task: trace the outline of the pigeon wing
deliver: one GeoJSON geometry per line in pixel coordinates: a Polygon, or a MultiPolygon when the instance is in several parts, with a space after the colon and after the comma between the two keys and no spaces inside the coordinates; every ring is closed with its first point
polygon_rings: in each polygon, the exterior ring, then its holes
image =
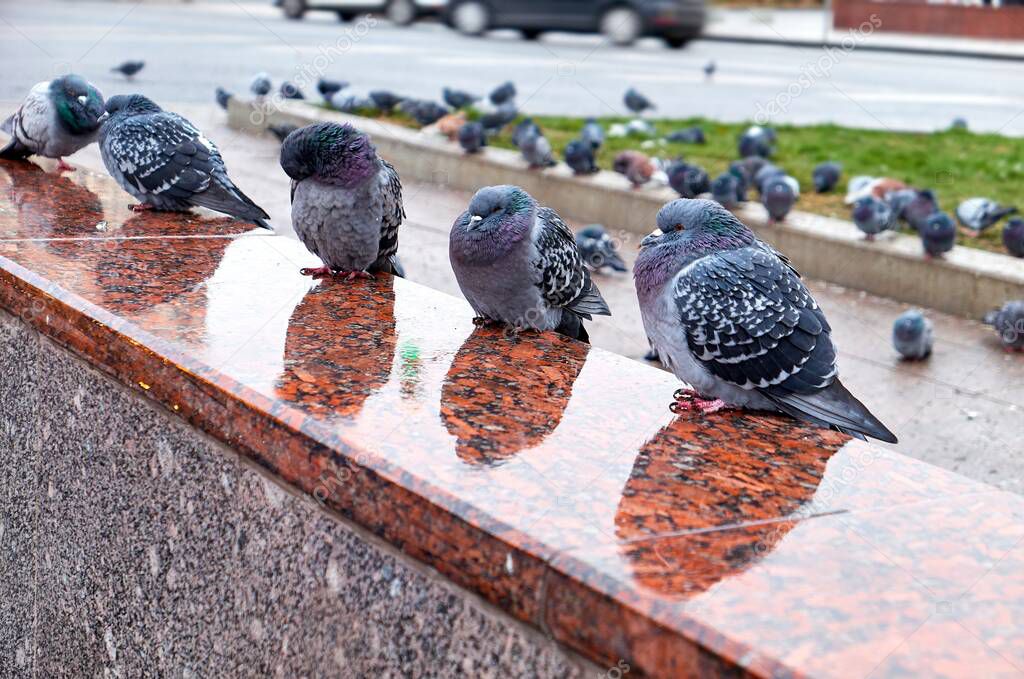
{"type": "Polygon", "coordinates": [[[402,187],[399,175],[392,165],[386,161],[382,161],[381,182],[381,188],[383,196],[383,209],[381,221],[381,235],[378,253],[378,262],[382,262],[391,258],[398,252],[398,234],[399,228],[406,216],[402,195],[402,187]]]}
{"type": "Polygon", "coordinates": [[[572,232],[555,211],[549,208],[539,208],[534,242],[540,258],[534,263],[540,271],[541,277],[537,284],[544,299],[552,307],[569,309],[579,316],[589,319],[594,315],[611,315],[609,308],[585,267],[572,232]]]}

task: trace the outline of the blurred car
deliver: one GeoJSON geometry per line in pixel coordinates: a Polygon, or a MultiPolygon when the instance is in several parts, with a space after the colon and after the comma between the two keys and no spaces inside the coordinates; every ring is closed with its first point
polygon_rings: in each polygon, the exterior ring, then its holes
{"type": "Polygon", "coordinates": [[[341,20],[348,21],[361,14],[381,14],[397,25],[407,25],[419,18],[429,16],[437,16],[442,15],[448,0],[275,0],[274,4],[281,7],[286,17],[299,20],[309,10],[327,10],[336,12],[341,20]]]}
{"type": "Polygon", "coordinates": [[[700,35],[706,20],[705,0],[450,0],[445,16],[450,26],[466,35],[479,35],[492,28],[513,28],[521,30],[525,37],[532,40],[545,31],[600,32],[616,45],[630,45],[638,38],[646,35],[662,37],[671,47],[679,48],[700,35]]]}

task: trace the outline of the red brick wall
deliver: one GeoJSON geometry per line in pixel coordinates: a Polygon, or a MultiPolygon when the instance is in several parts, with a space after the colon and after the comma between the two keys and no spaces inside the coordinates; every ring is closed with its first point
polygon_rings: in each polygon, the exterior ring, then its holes
{"type": "Polygon", "coordinates": [[[978,38],[1014,39],[1024,39],[1024,7],[985,8],[950,5],[935,5],[909,1],[833,0],[834,27],[838,29],[857,28],[873,14],[881,21],[876,30],[899,32],[950,35],[978,38]]]}

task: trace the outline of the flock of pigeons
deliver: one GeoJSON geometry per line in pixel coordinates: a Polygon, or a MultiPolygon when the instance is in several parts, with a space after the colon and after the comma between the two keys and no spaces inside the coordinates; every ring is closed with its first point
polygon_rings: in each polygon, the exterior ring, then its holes
{"type": "MultiPolygon", "coordinates": [[[[857,436],[896,442],[896,438],[838,379],[837,354],[826,317],[786,257],[758,237],[719,201],[683,197],[664,204],[657,216],[656,229],[641,242],[633,273],[645,331],[659,360],[692,388],[677,390],[672,409],[711,412],[728,407],[747,407],[780,412],[857,436]]],[[[100,92],[83,78],[70,74],[36,85],[3,127],[12,135],[0,158],[22,158],[32,155],[60,158],[98,140],[104,164],[117,183],[140,202],[134,209],[183,211],[199,205],[270,229],[267,214],[232,182],[217,147],[194,124],[139,94],[117,95],[104,101],[100,92]]],[[[476,313],[475,324],[501,324],[514,330],[554,331],[585,342],[589,339],[584,321],[612,313],[591,276],[591,268],[626,269],[605,232],[595,226],[574,234],[554,210],[541,205],[520,187],[505,185],[481,188],[451,227],[448,256],[460,288],[476,313]],[[604,258],[588,260],[597,251],[604,258]]],[[[399,173],[378,153],[368,137],[350,125],[324,121],[289,131],[281,146],[280,165],[291,181],[292,221],[297,236],[323,265],[301,271],[305,275],[353,280],[386,271],[402,277],[398,236],[405,217],[399,173]]],[[[1009,348],[1024,349],[1024,308],[1024,302],[1015,302],[992,316],[1009,348]]],[[[543,154],[542,135],[530,125],[517,126],[518,146],[543,154]]],[[[903,344],[917,334],[931,336],[930,324],[898,321],[896,331],[903,344]]],[[[771,133],[763,129],[742,144],[769,142],[771,133]]],[[[509,82],[499,98],[512,103],[516,90],[509,82]]],[[[593,127],[580,140],[592,143],[593,127]]],[[[269,81],[259,87],[269,93],[269,81]]]]}

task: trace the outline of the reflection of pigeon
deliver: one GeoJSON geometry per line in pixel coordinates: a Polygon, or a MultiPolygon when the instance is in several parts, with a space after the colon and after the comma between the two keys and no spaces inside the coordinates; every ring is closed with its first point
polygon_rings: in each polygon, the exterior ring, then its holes
{"type": "Polygon", "coordinates": [[[613,170],[627,177],[635,189],[649,182],[655,170],[654,163],[644,154],[637,151],[623,151],[616,156],[613,162],[613,170]]]}
{"type": "Polygon", "coordinates": [[[583,175],[596,173],[598,170],[594,155],[594,148],[590,143],[581,139],[577,139],[570,142],[564,149],[564,156],[566,164],[571,168],[576,175],[583,175]]]}
{"type": "Polygon", "coordinates": [[[1017,217],[1013,217],[1007,222],[1002,233],[1002,241],[1009,253],[1017,257],[1024,257],[1024,219],[1017,217]]]}
{"type": "Polygon", "coordinates": [[[326,101],[330,100],[334,94],[347,87],[349,83],[342,81],[329,80],[324,78],[320,78],[317,84],[318,91],[326,101]]]}
{"type": "Polygon", "coordinates": [[[841,164],[833,162],[823,162],[815,167],[812,173],[812,179],[816,192],[821,193],[826,193],[831,191],[838,184],[841,174],[841,164]]]}
{"type": "Polygon", "coordinates": [[[269,75],[263,71],[254,76],[250,84],[250,91],[257,97],[264,97],[272,90],[272,84],[269,75]]]}
{"type": "Polygon", "coordinates": [[[370,92],[368,96],[374,103],[377,108],[386,113],[388,113],[404,100],[404,98],[387,90],[376,90],[370,92]]]}
{"type": "Polygon", "coordinates": [[[222,109],[227,110],[229,100],[234,96],[222,87],[218,86],[215,91],[215,98],[217,103],[222,109]]]}
{"type": "Polygon", "coordinates": [[[727,208],[732,208],[738,205],[739,180],[735,174],[727,172],[718,176],[711,184],[711,190],[712,198],[727,208]]]}
{"type": "Polygon", "coordinates": [[[450,234],[450,260],[460,288],[479,318],[501,322],[514,327],[544,331],[553,330],[584,342],[590,339],[582,321],[596,315],[611,315],[608,307],[587,271],[572,233],[553,209],[541,207],[527,192],[516,186],[491,186],[478,191],[463,214],[455,221],[450,234]]]}
{"type": "Polygon", "coordinates": [[[784,220],[797,200],[797,194],[794,190],[792,182],[788,181],[789,177],[783,176],[777,176],[768,180],[764,185],[761,197],[762,203],[769,215],[771,220],[776,222],[784,220]]]}
{"type": "Polygon", "coordinates": [[[698,126],[689,128],[676,130],[668,134],[665,139],[670,142],[693,144],[706,144],[706,139],[705,134],[702,128],[698,126]]]}
{"type": "Polygon", "coordinates": [[[144,209],[186,211],[193,206],[200,206],[254,223],[264,228],[273,230],[266,221],[270,216],[237,188],[229,178],[222,158],[216,146],[186,119],[172,112],[165,111],[143,95],[119,95],[107,100],[106,109],[110,116],[101,128],[99,144],[103,161],[109,173],[123,189],[140,201],[144,209]]]}
{"type": "Polygon", "coordinates": [[[289,123],[282,124],[273,124],[268,126],[268,130],[282,143],[290,133],[298,129],[297,125],[289,123]]]}
{"type": "Polygon", "coordinates": [[[513,82],[507,81],[493,90],[489,96],[491,103],[497,106],[511,102],[516,97],[516,88],[513,82]]]}
{"type": "Polygon", "coordinates": [[[442,91],[443,98],[446,104],[454,109],[460,109],[470,107],[481,98],[467,92],[444,87],[442,91]]]}
{"type": "Polygon", "coordinates": [[[894,348],[904,359],[913,361],[922,360],[930,356],[933,345],[933,324],[918,309],[912,309],[905,312],[897,318],[893,325],[892,340],[894,348]]]}
{"type": "Polygon", "coordinates": [[[637,90],[631,87],[627,91],[624,96],[624,102],[627,108],[633,113],[638,115],[647,110],[651,110],[655,109],[654,104],[637,90]]]}
{"type": "Polygon", "coordinates": [[[866,196],[859,199],[854,205],[852,211],[852,218],[856,226],[864,233],[867,240],[874,240],[876,235],[892,228],[895,222],[892,210],[885,202],[872,196],[866,196]]]}
{"type": "Polygon", "coordinates": [[[794,268],[769,245],[761,241],[731,213],[714,201],[679,199],[665,205],[657,215],[657,230],[644,239],[633,270],[644,329],[660,359],[683,381],[695,389],[681,393],[674,409],[698,409],[706,413],[730,406],[784,412],[796,418],[849,433],[894,442],[897,438],[839,382],[836,350],[830,336],[831,328],[820,308],[794,268]]]}
{"type": "Polygon", "coordinates": [[[70,74],[34,85],[17,111],[6,119],[0,128],[11,137],[6,145],[0,148],[0,158],[18,159],[33,155],[57,159],[60,170],[74,169],[63,161],[63,157],[75,153],[96,139],[100,126],[100,118],[104,112],[104,102],[100,90],[79,76],[70,74]]]}
{"type": "Polygon", "coordinates": [[[303,274],[317,277],[337,273],[347,274],[350,279],[382,271],[402,275],[396,258],[399,228],[405,217],[400,179],[393,167],[378,156],[368,137],[349,125],[322,122],[307,126],[290,135],[282,146],[279,164],[292,180],[292,221],[296,233],[309,250],[323,261],[323,267],[303,270],[303,274]]]}
{"type": "Polygon", "coordinates": [[[144,68],[146,62],[139,60],[141,61],[126,61],[115,67],[111,68],[111,72],[120,73],[130,80],[139,72],[144,68]]]}
{"type": "Polygon", "coordinates": [[[943,212],[935,212],[925,220],[924,224],[919,231],[926,257],[941,258],[943,254],[952,250],[956,240],[956,227],[951,217],[943,212]]]}
{"type": "Polygon", "coordinates": [[[970,231],[973,235],[977,235],[995,224],[1007,215],[1017,212],[1017,208],[1013,206],[1003,206],[995,201],[986,198],[976,197],[964,200],[957,208],[956,216],[961,225],[970,231]]]}
{"type": "Polygon", "coordinates": [[[618,253],[616,245],[601,224],[592,224],[577,232],[575,239],[580,252],[586,265],[596,272],[600,272],[605,267],[609,267],[618,272],[624,272],[628,269],[618,253]]]}
{"type": "Polygon", "coordinates": [[[1008,351],[1024,351],[1024,300],[1008,301],[1001,309],[987,313],[984,319],[985,323],[994,327],[999,334],[1004,348],[1008,351]]]}
{"type": "Polygon", "coordinates": [[[459,144],[466,153],[471,154],[478,153],[486,144],[486,136],[482,123],[475,121],[465,123],[459,130],[458,137],[459,144]]]}
{"type": "Polygon", "coordinates": [[[774,154],[774,145],[775,135],[774,131],[770,128],[759,126],[750,126],[741,136],[738,143],[739,156],[742,158],[753,156],[767,158],[774,154]]]}
{"type": "Polygon", "coordinates": [[[581,130],[580,139],[590,144],[595,150],[601,147],[604,142],[605,136],[603,127],[593,118],[588,118],[581,130]]]}
{"type": "Polygon", "coordinates": [[[279,92],[282,98],[286,99],[301,100],[306,99],[297,86],[290,82],[284,81],[279,88],[279,92]]]}
{"type": "Polygon", "coordinates": [[[939,207],[937,199],[932,191],[925,189],[926,190],[917,191],[915,196],[903,209],[902,213],[905,220],[912,229],[919,231],[922,229],[932,215],[939,211],[939,207]]]}

